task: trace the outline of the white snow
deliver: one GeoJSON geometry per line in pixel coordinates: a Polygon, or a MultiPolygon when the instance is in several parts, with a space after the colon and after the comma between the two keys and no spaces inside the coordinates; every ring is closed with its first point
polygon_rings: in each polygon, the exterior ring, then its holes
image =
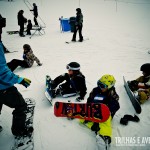
{"type": "MultiPolygon", "coordinates": [[[[126,126],[120,125],[120,119],[126,114],[134,115],[135,111],[123,86],[123,76],[125,76],[127,80],[132,80],[142,75],[140,68],[142,64],[150,62],[150,56],[148,52],[150,49],[150,0],[144,0],[74,0],[30,0],[31,6],[34,2],[37,4],[40,16],[46,25],[45,31],[46,35],[40,36],[37,34],[30,39],[29,36],[23,37],[19,37],[19,35],[8,35],[6,31],[19,29],[17,22],[17,12],[23,8],[25,17],[32,20],[33,25],[33,17],[23,0],[13,0],[13,2],[9,2],[6,0],[0,0],[0,14],[8,19],[6,28],[3,28],[2,40],[5,46],[11,51],[17,50],[17,52],[5,55],[8,62],[13,59],[22,59],[23,48],[23,44],[30,44],[36,56],[40,59],[43,65],[39,67],[35,62],[32,68],[26,69],[19,68],[15,70],[15,73],[23,77],[31,79],[32,83],[27,89],[20,85],[16,85],[16,86],[23,96],[25,98],[30,97],[36,100],[35,116],[34,121],[34,131],[35,150],[96,150],[97,148],[95,134],[91,130],[80,124],[78,120],[74,120],[70,121],[65,118],[56,118],[53,112],[53,108],[46,99],[44,94],[45,88],[45,77],[48,73],[53,78],[67,71],[65,67],[68,62],[75,61],[81,63],[81,70],[86,77],[86,81],[88,90],[84,102],[89,94],[89,93],[96,85],[97,80],[104,74],[108,73],[114,75],[117,81],[116,84],[116,89],[120,97],[120,109],[116,114],[112,122],[113,133],[112,137],[111,150],[150,150],[150,141],[143,146],[134,144],[133,146],[117,146],[117,137],[121,138],[130,137],[136,140],[139,138],[150,137],[150,106],[150,101],[142,105],[142,112],[139,116],[141,122],[137,123],[131,122],[126,126]],[[65,41],[70,41],[72,37],[72,33],[70,32],[60,33],[60,26],[59,17],[63,16],[65,18],[75,16],[75,9],[80,6],[84,16],[83,36],[91,39],[82,43],[70,44],[65,44],[65,41]]],[[[13,144],[13,135],[11,134],[12,112],[13,109],[3,106],[0,118],[0,123],[3,127],[3,130],[0,134],[0,150],[9,150],[13,144]]],[[[53,100],[53,104],[57,101],[75,101],[75,97],[70,98],[56,98],[53,100]]]]}

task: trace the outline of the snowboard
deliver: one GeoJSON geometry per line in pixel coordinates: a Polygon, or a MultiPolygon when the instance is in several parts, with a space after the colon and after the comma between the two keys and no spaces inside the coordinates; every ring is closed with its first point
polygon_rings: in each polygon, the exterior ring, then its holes
{"type": "Polygon", "coordinates": [[[67,44],[74,43],[81,43],[87,40],[89,40],[89,38],[85,38],[85,40],[84,38],[82,42],[78,41],[68,41],[64,42],[67,44]]]}
{"type": "Polygon", "coordinates": [[[134,108],[136,112],[136,113],[140,114],[142,110],[141,107],[140,103],[139,102],[135,96],[135,95],[130,89],[127,82],[126,81],[124,76],[123,75],[124,86],[127,93],[129,97],[134,108]]]}
{"type": "Polygon", "coordinates": [[[33,129],[34,131],[33,126],[34,111],[35,105],[35,100],[34,100],[30,98],[26,98],[25,101],[27,104],[27,110],[25,111],[26,115],[26,119],[25,123],[26,127],[28,130],[28,134],[24,136],[14,136],[14,145],[11,150],[26,150],[28,149],[33,150],[34,148],[33,129]]]}
{"type": "Polygon", "coordinates": [[[49,75],[46,75],[46,88],[45,95],[48,100],[52,106],[52,98],[53,100],[52,94],[51,83],[51,79],[49,75]]]}
{"type": "Polygon", "coordinates": [[[110,114],[109,108],[104,104],[100,103],[81,103],[59,102],[55,102],[54,107],[54,113],[56,117],[62,117],[73,118],[84,119],[90,121],[99,123],[100,122],[104,122],[109,118],[110,114]]]}
{"type": "Polygon", "coordinates": [[[12,34],[18,34],[20,32],[18,31],[7,31],[7,33],[11,35],[12,34]]]}

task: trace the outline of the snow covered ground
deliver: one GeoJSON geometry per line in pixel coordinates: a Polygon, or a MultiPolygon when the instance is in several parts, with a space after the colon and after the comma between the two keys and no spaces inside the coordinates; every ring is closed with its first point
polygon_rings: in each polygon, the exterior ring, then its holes
{"type": "MultiPolygon", "coordinates": [[[[20,37],[17,35],[8,35],[6,31],[19,29],[17,22],[17,14],[19,10],[23,9],[25,18],[32,19],[33,24],[33,17],[23,0],[13,0],[13,2],[9,2],[6,0],[0,0],[0,13],[2,16],[7,18],[7,26],[3,30],[2,40],[5,46],[11,51],[17,50],[17,52],[5,55],[8,62],[14,58],[21,59],[22,57],[23,49],[22,48],[23,44],[30,44],[35,54],[41,61],[44,65],[39,67],[35,63],[32,68],[26,69],[19,68],[14,72],[23,77],[29,78],[32,82],[31,86],[27,89],[20,85],[16,85],[17,87],[24,97],[30,97],[35,99],[36,103],[34,123],[35,133],[34,131],[35,150],[97,150],[95,134],[84,126],[79,124],[78,120],[74,120],[70,121],[65,118],[56,118],[53,113],[53,108],[46,99],[44,94],[45,88],[45,77],[47,73],[53,78],[67,71],[65,67],[68,62],[75,61],[81,63],[81,70],[86,77],[88,92],[85,99],[88,97],[89,93],[96,84],[97,80],[104,74],[108,73],[114,75],[117,81],[116,84],[116,89],[120,97],[120,109],[116,114],[112,122],[113,134],[112,139],[111,150],[150,150],[150,106],[150,101],[142,105],[142,112],[139,116],[141,122],[137,123],[131,122],[126,126],[120,125],[120,119],[126,114],[134,115],[135,111],[125,91],[123,84],[123,74],[128,81],[134,79],[142,75],[139,68],[142,64],[150,62],[150,54],[148,54],[148,50],[150,50],[150,0],[91,0],[30,0],[30,3],[36,2],[40,16],[46,25],[45,31],[46,35],[40,36],[37,34],[30,39],[29,36],[24,37],[20,37]],[[60,28],[59,17],[63,16],[67,18],[75,15],[75,9],[80,6],[83,12],[84,18],[83,36],[91,39],[81,43],[69,44],[65,44],[65,41],[70,41],[72,37],[72,32],[61,33],[60,28]],[[127,145],[117,146],[118,138],[124,139],[129,137],[131,141],[132,146],[127,145]],[[139,145],[143,143],[143,147],[139,145]]],[[[0,118],[0,123],[3,127],[3,130],[0,134],[0,150],[10,150],[13,143],[13,135],[11,134],[12,110],[4,105],[0,118]]],[[[57,101],[75,101],[75,97],[70,98],[58,98],[54,99],[53,104],[57,101]]]]}

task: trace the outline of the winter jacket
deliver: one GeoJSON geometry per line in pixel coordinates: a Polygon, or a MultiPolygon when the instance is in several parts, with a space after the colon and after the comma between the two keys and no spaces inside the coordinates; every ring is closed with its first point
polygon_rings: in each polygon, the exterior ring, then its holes
{"type": "Polygon", "coordinates": [[[147,89],[148,87],[150,90],[150,75],[146,77],[142,76],[141,76],[135,80],[141,83],[144,83],[147,89]]]}
{"type": "Polygon", "coordinates": [[[12,87],[14,84],[19,83],[20,83],[21,78],[20,77],[16,75],[12,72],[11,71],[8,67],[6,63],[6,59],[5,59],[3,47],[2,42],[0,42],[0,90],[2,90],[12,87]]]}
{"type": "Polygon", "coordinates": [[[33,11],[33,14],[36,18],[38,15],[38,11],[37,6],[35,6],[32,8],[34,9],[29,11],[33,11]]]}
{"type": "Polygon", "coordinates": [[[64,74],[59,76],[54,79],[54,82],[55,86],[56,86],[66,80],[66,83],[64,83],[66,86],[67,87],[71,86],[74,90],[75,89],[76,92],[79,93],[79,94],[82,100],[83,99],[84,99],[85,94],[86,96],[86,90],[87,90],[85,81],[85,77],[84,75],[80,73],[76,75],[70,77],[68,73],[66,73],[64,74]]]}
{"type": "Polygon", "coordinates": [[[77,26],[81,26],[83,23],[83,17],[82,13],[77,13],[75,25],[77,26]]]}
{"type": "Polygon", "coordinates": [[[19,26],[24,25],[25,22],[26,24],[27,20],[23,15],[23,14],[19,12],[17,17],[18,19],[18,25],[21,25],[19,26]]]}
{"type": "Polygon", "coordinates": [[[30,31],[32,28],[32,23],[28,23],[27,27],[27,31],[30,31]]]}
{"type": "Polygon", "coordinates": [[[97,87],[93,89],[89,96],[87,100],[87,103],[101,103],[105,104],[109,107],[111,114],[112,118],[115,114],[117,110],[118,111],[120,107],[119,102],[118,103],[119,98],[118,94],[116,92],[115,87],[113,87],[107,91],[106,92],[102,92],[100,88],[98,87],[97,87]]]}
{"type": "Polygon", "coordinates": [[[34,55],[32,50],[31,50],[29,51],[26,53],[24,52],[23,56],[25,62],[26,61],[30,68],[33,64],[35,60],[37,64],[40,65],[41,64],[39,59],[34,55]]]}

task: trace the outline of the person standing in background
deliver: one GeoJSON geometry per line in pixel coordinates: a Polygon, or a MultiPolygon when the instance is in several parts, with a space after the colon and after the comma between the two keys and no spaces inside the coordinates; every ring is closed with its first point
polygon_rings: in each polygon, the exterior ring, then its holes
{"type": "Polygon", "coordinates": [[[76,42],[76,36],[78,30],[79,33],[79,42],[82,42],[83,40],[82,32],[83,22],[83,17],[82,12],[80,8],[77,8],[76,11],[77,11],[76,15],[75,28],[73,35],[72,41],[75,42],[76,42]]]}
{"type": "Polygon", "coordinates": [[[34,19],[35,26],[38,26],[37,18],[38,16],[38,11],[37,6],[34,2],[33,5],[33,9],[29,11],[33,11],[34,19]]]}

